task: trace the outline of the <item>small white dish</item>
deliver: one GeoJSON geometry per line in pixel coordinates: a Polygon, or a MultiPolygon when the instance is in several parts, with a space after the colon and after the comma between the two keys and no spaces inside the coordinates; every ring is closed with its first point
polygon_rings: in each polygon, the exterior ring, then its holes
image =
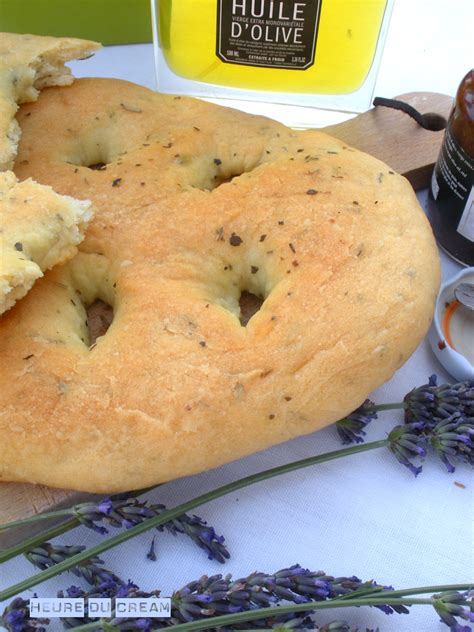
{"type": "Polygon", "coordinates": [[[461,282],[474,283],[474,266],[464,269],[448,281],[442,284],[436,303],[434,318],[428,336],[432,348],[437,358],[447,371],[458,381],[474,380],[474,311],[459,303],[454,297],[454,290],[461,282]]]}

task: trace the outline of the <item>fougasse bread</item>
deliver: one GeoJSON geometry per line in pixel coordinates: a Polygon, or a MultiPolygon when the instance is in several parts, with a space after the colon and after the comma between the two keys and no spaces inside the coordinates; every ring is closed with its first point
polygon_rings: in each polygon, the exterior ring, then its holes
{"type": "Polygon", "coordinates": [[[56,194],[49,186],[40,185],[29,179],[20,183],[12,172],[0,172],[0,315],[13,306],[17,300],[25,296],[36,280],[43,276],[43,272],[57,264],[62,263],[76,254],[78,245],[84,236],[84,231],[92,216],[91,203],[56,194]]]}
{"type": "Polygon", "coordinates": [[[70,69],[64,65],[66,61],[90,56],[101,45],[95,42],[71,38],[60,38],[10,33],[0,33],[0,171],[12,168],[21,132],[15,119],[15,115],[19,104],[36,100],[41,89],[47,86],[68,85],[74,81],[70,69]]]}
{"type": "Polygon", "coordinates": [[[0,320],[0,479],[107,493],[140,488],[204,470],[328,425],[356,409],[371,391],[391,377],[417,347],[430,323],[439,282],[438,252],[429,225],[408,182],[381,162],[319,131],[294,132],[275,122],[192,99],[158,95],[142,87],[116,80],[86,79],[67,87],[45,89],[37,102],[23,106],[18,116],[23,133],[16,169],[21,178],[32,177],[64,194],[91,199],[96,212],[76,258],[44,275],[25,298],[0,320]],[[99,299],[113,308],[113,322],[94,342],[87,321],[88,308],[99,299]],[[262,302],[250,318],[241,318],[241,297],[246,293],[262,302]]]}

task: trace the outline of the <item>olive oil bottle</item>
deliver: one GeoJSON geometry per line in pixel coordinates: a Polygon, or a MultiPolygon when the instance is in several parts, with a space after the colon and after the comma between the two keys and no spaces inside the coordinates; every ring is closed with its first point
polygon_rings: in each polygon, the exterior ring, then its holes
{"type": "Polygon", "coordinates": [[[200,95],[242,98],[288,103],[359,110],[369,106],[393,0],[153,0],[158,87],[162,92],[182,92],[200,95]]]}

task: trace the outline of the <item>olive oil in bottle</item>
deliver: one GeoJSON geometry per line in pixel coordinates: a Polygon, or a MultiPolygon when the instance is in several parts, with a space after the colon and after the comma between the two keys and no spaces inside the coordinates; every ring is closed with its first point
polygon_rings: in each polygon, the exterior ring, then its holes
{"type": "Polygon", "coordinates": [[[157,48],[159,89],[166,92],[181,91],[199,95],[225,96],[311,105],[319,103],[323,106],[344,109],[363,109],[369,105],[392,4],[389,0],[155,0],[155,44],[157,48]],[[363,102],[354,98],[369,78],[372,84],[363,94],[363,102]]]}

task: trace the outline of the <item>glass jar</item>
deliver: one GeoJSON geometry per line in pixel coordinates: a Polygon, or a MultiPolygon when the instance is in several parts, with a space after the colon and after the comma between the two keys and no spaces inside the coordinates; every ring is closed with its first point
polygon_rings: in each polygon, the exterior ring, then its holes
{"type": "Polygon", "coordinates": [[[394,0],[152,0],[158,88],[162,92],[200,96],[225,97],[302,105],[315,105],[343,110],[363,111],[370,105],[393,2],[394,0]]]}

